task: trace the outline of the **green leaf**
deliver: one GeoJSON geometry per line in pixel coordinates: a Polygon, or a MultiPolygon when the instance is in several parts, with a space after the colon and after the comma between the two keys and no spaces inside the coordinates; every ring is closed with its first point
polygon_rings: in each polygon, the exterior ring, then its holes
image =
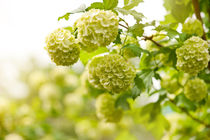
{"type": "Polygon", "coordinates": [[[139,22],[140,21],[141,21],[144,16],[143,14],[134,10],[130,10],[117,7],[117,8],[114,9],[116,10],[124,15],[132,15],[137,22],[138,24],[139,22]]]}
{"type": "Polygon", "coordinates": [[[172,27],[176,25],[176,23],[171,24],[161,25],[155,28],[157,29],[154,30],[161,31],[166,31],[169,38],[173,39],[173,37],[174,39],[176,35],[177,36],[181,34],[172,28],[172,27]]]}
{"type": "Polygon", "coordinates": [[[87,11],[91,9],[104,9],[104,4],[101,2],[95,2],[91,4],[86,10],[87,11]]]}
{"type": "Polygon", "coordinates": [[[80,59],[85,66],[91,58],[99,54],[103,53],[108,52],[108,49],[105,47],[101,47],[96,50],[96,51],[89,53],[83,50],[81,50],[80,55],[80,59]]]}
{"type": "Polygon", "coordinates": [[[120,36],[123,31],[121,30],[123,29],[118,29],[118,34],[115,41],[112,43],[118,44],[122,44],[122,42],[120,36]]]}
{"type": "Polygon", "coordinates": [[[121,48],[121,53],[123,49],[127,49],[131,50],[134,55],[140,57],[141,56],[141,52],[142,52],[140,47],[138,45],[134,44],[128,44],[126,45],[121,48]]]}
{"type": "Polygon", "coordinates": [[[130,106],[127,100],[129,98],[131,98],[131,95],[127,93],[123,93],[125,94],[121,94],[117,99],[115,103],[115,105],[117,108],[121,108],[125,110],[129,110],[130,108],[130,106]]]}
{"type": "Polygon", "coordinates": [[[139,96],[140,96],[140,94],[144,91],[145,87],[143,80],[140,78],[138,77],[140,76],[136,76],[134,80],[135,86],[134,84],[134,88],[133,86],[131,93],[132,91],[132,98],[134,99],[139,96]]]}
{"type": "Polygon", "coordinates": [[[132,88],[131,93],[133,94],[131,95],[133,99],[136,99],[139,95],[140,97],[140,95],[142,92],[141,88],[140,90],[136,85],[132,88]]]}
{"type": "Polygon", "coordinates": [[[153,78],[155,74],[153,70],[151,69],[145,69],[137,73],[137,76],[141,79],[142,79],[143,82],[145,86],[146,91],[149,91],[152,85],[153,85],[152,80],[152,76],[153,78]]]}
{"type": "Polygon", "coordinates": [[[69,18],[70,14],[73,14],[71,13],[66,13],[66,14],[58,18],[58,22],[59,21],[62,19],[69,20],[69,18]]]}
{"type": "Polygon", "coordinates": [[[123,8],[124,9],[129,10],[139,5],[140,2],[143,2],[143,0],[132,0],[128,1],[128,0],[125,2],[123,3],[126,4],[123,8]]]}
{"type": "Polygon", "coordinates": [[[103,0],[104,8],[108,10],[115,8],[118,4],[118,0],[103,0]]]}
{"type": "Polygon", "coordinates": [[[135,24],[135,25],[129,28],[129,32],[135,37],[139,36],[140,37],[143,35],[144,31],[143,27],[144,29],[144,25],[142,24],[135,24]]]}
{"type": "Polygon", "coordinates": [[[128,44],[126,45],[121,48],[121,53],[123,49],[127,49],[131,50],[134,55],[140,57],[142,52],[145,53],[149,53],[149,51],[145,50],[139,47],[141,46],[134,44],[128,44]]]}
{"type": "Polygon", "coordinates": [[[143,54],[141,57],[140,64],[139,64],[141,69],[147,69],[156,67],[156,64],[153,59],[153,55],[151,54],[147,55],[149,54],[143,54]]]}
{"type": "Polygon", "coordinates": [[[58,22],[59,21],[62,19],[69,20],[69,18],[70,14],[81,13],[81,12],[85,12],[86,8],[86,6],[84,5],[82,5],[76,9],[72,11],[67,13],[64,15],[58,18],[58,22]]]}
{"type": "Polygon", "coordinates": [[[170,11],[170,13],[174,18],[177,21],[183,23],[187,17],[191,15],[192,13],[192,7],[191,0],[183,0],[178,2],[177,0],[164,0],[164,5],[167,11],[170,11]]]}
{"type": "Polygon", "coordinates": [[[180,95],[176,96],[175,101],[177,106],[190,110],[196,110],[196,106],[195,106],[194,102],[193,102],[186,98],[184,94],[182,93],[183,94],[178,94],[180,95]]]}
{"type": "Polygon", "coordinates": [[[130,0],[124,0],[124,5],[128,5],[128,4],[130,0]]]}
{"type": "Polygon", "coordinates": [[[207,83],[210,83],[210,73],[205,72],[208,70],[204,71],[206,70],[204,70],[198,74],[198,77],[202,79],[207,83]]]}

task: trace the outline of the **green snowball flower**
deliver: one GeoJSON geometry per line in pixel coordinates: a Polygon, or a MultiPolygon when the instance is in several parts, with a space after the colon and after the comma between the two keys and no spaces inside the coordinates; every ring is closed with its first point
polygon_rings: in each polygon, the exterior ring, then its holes
{"type": "Polygon", "coordinates": [[[193,36],[184,42],[184,45],[176,50],[177,59],[177,63],[176,65],[178,69],[186,73],[188,73],[192,75],[196,75],[197,74],[205,68],[207,67],[209,59],[208,45],[207,42],[198,37],[193,36]]]}
{"type": "Polygon", "coordinates": [[[52,61],[56,63],[56,65],[68,66],[73,64],[77,62],[79,58],[80,51],[79,44],[75,38],[71,33],[69,30],[64,30],[66,29],[59,28],[52,33],[47,36],[46,41],[46,47],[45,47],[48,52],[50,56],[52,61]]]}
{"type": "Polygon", "coordinates": [[[202,79],[196,78],[192,80],[189,80],[184,87],[184,93],[187,98],[192,101],[196,101],[198,102],[205,98],[207,95],[207,86],[205,82],[202,79]]]}
{"type": "Polygon", "coordinates": [[[118,28],[119,20],[116,14],[111,11],[107,11],[96,9],[92,9],[82,15],[76,22],[75,25],[78,29],[78,38],[81,44],[82,49],[83,49],[89,52],[96,50],[99,47],[104,47],[108,45],[115,40],[118,34],[118,28]]]}
{"type": "Polygon", "coordinates": [[[117,54],[109,54],[111,55],[99,56],[101,57],[96,57],[89,63],[88,70],[89,76],[88,74],[88,79],[91,84],[96,88],[103,89],[105,89],[110,92],[117,93],[127,90],[131,85],[132,84],[135,77],[135,68],[130,64],[121,56],[117,54]]]}
{"type": "Polygon", "coordinates": [[[111,94],[106,93],[104,94],[102,94],[97,98],[96,103],[96,113],[98,117],[99,118],[107,122],[116,122],[120,121],[121,118],[123,113],[121,109],[117,109],[115,106],[115,98],[110,95],[111,94]]]}
{"type": "Polygon", "coordinates": [[[196,19],[191,18],[187,20],[183,25],[182,32],[184,32],[188,34],[196,34],[196,35],[201,37],[203,34],[203,30],[202,23],[197,19],[196,19]]]}

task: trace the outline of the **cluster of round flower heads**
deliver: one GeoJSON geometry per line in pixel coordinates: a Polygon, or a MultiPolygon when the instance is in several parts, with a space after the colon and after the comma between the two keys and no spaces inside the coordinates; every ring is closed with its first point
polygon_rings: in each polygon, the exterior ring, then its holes
{"type": "Polygon", "coordinates": [[[205,98],[207,95],[207,86],[205,82],[202,79],[196,78],[195,79],[189,80],[184,87],[184,93],[187,98],[192,101],[196,101],[198,102],[205,98]]]}
{"type": "Polygon", "coordinates": [[[193,36],[184,42],[184,45],[176,50],[177,59],[177,63],[176,65],[178,69],[186,73],[188,73],[192,75],[196,75],[197,74],[205,68],[207,67],[209,59],[210,58],[208,50],[208,46],[207,42],[198,37],[193,36]]]}
{"type": "Polygon", "coordinates": [[[107,93],[103,94],[102,94],[97,98],[96,103],[96,113],[98,117],[99,118],[107,122],[116,122],[120,121],[120,120],[122,117],[123,112],[122,110],[115,107],[115,98],[109,94],[107,93]]]}
{"type": "Polygon", "coordinates": [[[86,51],[89,52],[96,50],[99,47],[105,47],[115,40],[118,34],[118,28],[119,20],[117,15],[111,11],[109,10],[106,11],[97,9],[91,9],[83,14],[75,23],[75,26],[78,31],[77,39],[69,30],[68,30],[61,28],[58,29],[53,32],[47,36],[46,41],[46,47],[45,47],[48,52],[50,56],[52,61],[56,63],[56,65],[68,66],[73,64],[77,62],[79,58],[80,52],[80,47],[86,51]]]}
{"type": "Polygon", "coordinates": [[[80,51],[79,44],[75,38],[71,33],[69,30],[65,30],[65,29],[60,28],[49,34],[46,39],[46,49],[48,52],[50,56],[52,61],[56,63],[56,65],[60,65],[67,66],[71,65],[77,62],[79,58],[80,51]]]}
{"type": "Polygon", "coordinates": [[[89,52],[96,50],[99,47],[104,47],[108,45],[112,42],[114,41],[117,36],[118,32],[118,28],[119,20],[116,14],[109,10],[107,11],[96,9],[92,9],[82,15],[76,22],[75,25],[78,29],[78,38],[82,48],[83,49],[89,52]]]}
{"type": "Polygon", "coordinates": [[[187,19],[185,23],[183,25],[182,32],[184,32],[188,34],[194,34],[201,37],[203,34],[203,30],[202,23],[197,19],[190,18],[188,19],[187,19]]]}
{"type": "Polygon", "coordinates": [[[110,55],[106,55],[93,58],[93,60],[89,63],[88,68],[88,78],[90,83],[96,88],[102,89],[106,89],[107,91],[115,93],[119,93],[128,89],[131,85],[132,84],[135,77],[135,68],[130,64],[121,56],[117,54],[108,54],[110,55]]]}

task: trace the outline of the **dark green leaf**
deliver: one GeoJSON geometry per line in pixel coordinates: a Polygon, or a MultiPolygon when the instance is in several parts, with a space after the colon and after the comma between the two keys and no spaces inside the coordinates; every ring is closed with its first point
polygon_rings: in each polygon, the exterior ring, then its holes
{"type": "Polygon", "coordinates": [[[151,69],[145,69],[137,73],[138,78],[142,79],[143,82],[145,87],[146,91],[149,91],[153,83],[152,82],[152,77],[154,77],[154,71],[151,69]]]}
{"type": "Polygon", "coordinates": [[[182,93],[183,94],[179,94],[175,99],[176,104],[177,106],[185,108],[189,110],[195,110],[196,108],[195,104],[193,104],[195,103],[186,98],[184,94],[182,93]]]}
{"type": "Polygon", "coordinates": [[[209,70],[205,70],[201,72],[198,74],[198,78],[199,77],[205,81],[206,83],[210,83],[210,73],[205,72],[209,70]]]}
{"type": "Polygon", "coordinates": [[[118,0],[103,0],[103,2],[105,9],[109,10],[115,8],[118,4],[118,0]]]}
{"type": "Polygon", "coordinates": [[[104,4],[101,2],[95,2],[93,3],[86,9],[87,11],[91,9],[104,9],[104,4]]]}
{"type": "Polygon", "coordinates": [[[132,88],[131,93],[132,91],[132,95],[131,95],[133,99],[136,99],[139,95],[140,97],[140,95],[142,92],[141,88],[140,90],[136,85],[132,88]]]}
{"type": "Polygon", "coordinates": [[[138,77],[140,76],[136,76],[134,80],[135,85],[134,86],[132,89],[132,98],[135,99],[137,97],[144,91],[145,87],[143,80],[140,78],[138,77]]]}
{"type": "Polygon", "coordinates": [[[118,29],[118,34],[116,40],[112,43],[118,44],[122,44],[120,36],[122,32],[122,29],[118,29]]]}
{"type": "Polygon", "coordinates": [[[129,0],[131,1],[126,0],[128,1],[124,2],[125,6],[123,7],[124,9],[129,10],[139,5],[140,2],[143,2],[143,0],[129,0]]]}
{"type": "Polygon", "coordinates": [[[121,94],[117,99],[115,103],[115,105],[117,108],[121,108],[125,110],[131,109],[130,108],[130,106],[127,100],[129,98],[131,98],[131,95],[127,93],[123,93],[125,94],[121,94]]]}

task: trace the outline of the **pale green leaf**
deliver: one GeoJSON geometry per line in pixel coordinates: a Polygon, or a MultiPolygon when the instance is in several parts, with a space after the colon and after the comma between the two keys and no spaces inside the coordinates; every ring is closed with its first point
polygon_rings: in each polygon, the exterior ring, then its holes
{"type": "Polygon", "coordinates": [[[122,8],[128,10],[129,10],[139,5],[139,3],[143,2],[143,0],[131,0],[129,1],[130,2],[126,1],[126,5],[122,8]]]}
{"type": "Polygon", "coordinates": [[[118,4],[118,0],[103,0],[104,8],[108,10],[115,8],[118,4]]]}

